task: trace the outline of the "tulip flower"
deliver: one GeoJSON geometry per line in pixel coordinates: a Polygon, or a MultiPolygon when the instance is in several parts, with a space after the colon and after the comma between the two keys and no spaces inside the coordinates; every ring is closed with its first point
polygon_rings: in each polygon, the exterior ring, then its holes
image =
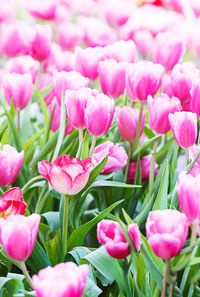
{"type": "Polygon", "coordinates": [[[104,54],[104,50],[102,47],[98,47],[92,48],[89,47],[84,49],[78,48],[76,52],[76,70],[86,77],[93,81],[94,80],[98,77],[98,65],[101,59],[103,59],[104,54]]]}
{"type": "Polygon", "coordinates": [[[156,36],[155,43],[155,47],[153,55],[153,59],[154,63],[158,63],[162,65],[168,70],[172,69],[179,61],[183,55],[185,50],[183,41],[175,35],[169,32],[163,32],[165,33],[160,33],[156,36]]]}
{"type": "Polygon", "coordinates": [[[64,22],[60,24],[57,29],[58,43],[64,50],[72,50],[79,44],[83,41],[84,35],[84,31],[82,27],[80,25],[68,22],[64,22]]]}
{"type": "Polygon", "coordinates": [[[46,0],[42,2],[39,0],[35,0],[33,1],[27,2],[27,8],[30,14],[35,17],[44,20],[54,20],[55,16],[56,8],[56,1],[48,0],[46,0]]]}
{"type": "MultiPolygon", "coordinates": [[[[39,87],[39,91],[46,88],[47,87],[48,87],[53,84],[53,76],[51,74],[47,73],[42,73],[40,77],[39,87]]],[[[54,88],[52,88],[52,89],[44,98],[44,100],[47,106],[53,101],[55,94],[54,88]]]]}
{"type": "MultiPolygon", "coordinates": [[[[129,245],[124,236],[120,226],[118,223],[111,220],[103,220],[97,224],[97,235],[98,241],[103,244],[104,244],[106,250],[110,256],[118,259],[122,259],[126,257],[130,254],[130,249],[129,245]]],[[[137,251],[139,252],[141,244],[141,238],[138,226],[136,224],[132,224],[128,226],[128,232],[131,240],[135,246],[137,251]]]]}
{"type": "Polygon", "coordinates": [[[138,54],[136,46],[133,40],[129,40],[125,41],[126,40],[120,40],[111,45],[106,46],[104,49],[105,53],[105,57],[108,59],[113,59],[117,61],[118,62],[125,62],[134,63],[138,61],[138,54]]]}
{"type": "Polygon", "coordinates": [[[52,296],[61,297],[67,296],[76,297],[82,297],[87,278],[89,270],[89,266],[87,264],[81,265],[78,267],[75,263],[71,262],[66,263],[62,263],[58,264],[53,267],[49,266],[39,271],[38,275],[34,275],[32,278],[33,289],[35,290],[37,297],[48,297],[52,296]]]}
{"type": "Polygon", "coordinates": [[[52,32],[51,28],[47,25],[41,26],[43,25],[36,24],[33,28],[32,35],[31,35],[30,54],[32,57],[40,62],[41,62],[48,58],[50,54],[51,45],[52,39],[52,32]]]}
{"type": "Polygon", "coordinates": [[[89,82],[88,78],[85,77],[80,74],[79,72],[73,71],[65,72],[67,71],[60,71],[62,72],[55,71],[54,74],[55,94],[57,98],[59,104],[61,104],[61,99],[62,93],[64,94],[66,89],[73,90],[77,90],[81,88],[86,87],[88,86],[89,82]]]}
{"type": "Polygon", "coordinates": [[[14,215],[18,214],[23,215],[27,206],[27,204],[23,202],[23,198],[22,194],[21,189],[16,187],[17,188],[12,188],[3,194],[0,198],[0,217],[6,218],[10,215],[14,215]]]}
{"type": "Polygon", "coordinates": [[[186,149],[194,145],[197,137],[197,116],[195,113],[189,112],[176,112],[173,114],[169,114],[169,122],[175,139],[179,146],[186,149]]]}
{"type": "Polygon", "coordinates": [[[9,73],[4,75],[2,84],[3,84],[4,91],[5,97],[9,105],[11,104],[11,100],[13,99],[15,109],[20,110],[24,109],[28,104],[32,96],[33,85],[31,76],[29,73],[23,74],[13,73],[9,73]]]}
{"type": "Polygon", "coordinates": [[[114,98],[117,98],[124,93],[126,82],[126,68],[124,64],[125,63],[119,63],[114,60],[104,60],[106,61],[101,61],[99,64],[98,70],[99,74],[100,82],[103,93],[114,98]]]}
{"type": "Polygon", "coordinates": [[[18,154],[17,150],[9,145],[4,145],[2,150],[0,150],[0,187],[11,185],[16,179],[22,166],[22,165],[24,158],[24,151],[19,152],[18,154]]]}
{"type": "Polygon", "coordinates": [[[17,261],[25,261],[30,255],[34,247],[37,235],[40,220],[40,216],[37,214],[32,214],[31,216],[25,217],[21,215],[11,215],[7,217],[7,219],[0,218],[0,241],[7,254],[13,259],[17,261]]]}
{"type": "Polygon", "coordinates": [[[172,113],[183,110],[182,109],[181,104],[178,98],[175,97],[169,98],[167,94],[161,93],[157,97],[153,99],[149,94],[148,99],[148,109],[149,125],[152,130],[160,134],[164,134],[168,132],[171,129],[168,117],[170,113],[174,114],[172,113]]]}
{"type": "Polygon", "coordinates": [[[150,95],[154,96],[160,88],[162,75],[164,71],[164,69],[161,65],[157,64],[153,64],[152,62],[148,61],[141,61],[139,62],[134,64],[130,64],[127,71],[127,91],[128,97],[132,100],[146,101],[148,96],[149,95],[150,95]]]}
{"type": "Polygon", "coordinates": [[[87,158],[81,161],[77,158],[72,158],[70,159],[68,155],[60,155],[56,160],[51,163],[47,161],[42,161],[38,163],[38,172],[42,175],[48,180],[52,187],[54,189],[58,192],[65,195],[74,195],[80,192],[84,188],[87,183],[92,167],[92,163],[90,158],[87,158]]]}
{"type": "MultiPolygon", "coordinates": [[[[137,127],[138,123],[139,111],[138,109],[125,106],[126,107],[116,109],[117,119],[117,124],[121,137],[130,142],[133,142],[135,138],[136,134],[137,127]]],[[[142,134],[144,127],[145,118],[145,114],[143,111],[142,116],[142,120],[140,136],[142,134]]]]}
{"type": "Polygon", "coordinates": [[[188,223],[187,219],[185,215],[176,210],[166,209],[168,210],[159,210],[151,211],[147,217],[146,228],[146,232],[149,243],[154,253],[159,257],[165,260],[170,259],[178,254],[181,250],[184,244],[187,237],[188,231],[188,223]]]}
{"type": "Polygon", "coordinates": [[[199,189],[200,181],[200,175],[194,176],[184,171],[183,171],[179,174],[178,179],[178,183],[176,188],[179,200],[179,203],[182,210],[185,214],[190,222],[192,223],[196,221],[200,222],[200,187],[199,189]]]}
{"type": "Polygon", "coordinates": [[[133,36],[135,44],[136,44],[137,49],[142,55],[142,56],[146,58],[147,57],[151,55],[152,49],[154,45],[154,39],[151,33],[147,30],[136,30],[138,31],[134,32],[134,36],[133,36]]]}
{"type": "Polygon", "coordinates": [[[125,167],[127,163],[128,157],[123,147],[118,145],[119,144],[114,145],[111,141],[107,141],[97,146],[93,152],[92,158],[93,164],[96,164],[100,162],[104,157],[108,156],[107,162],[101,172],[101,174],[107,174],[118,170],[121,168],[125,167]]]}
{"type": "Polygon", "coordinates": [[[126,22],[129,18],[131,14],[132,8],[132,3],[128,1],[127,1],[125,6],[123,0],[111,0],[108,2],[105,0],[104,1],[100,1],[101,8],[103,11],[103,13],[108,23],[110,23],[116,26],[120,26],[126,23],[126,22]]]}
{"type": "Polygon", "coordinates": [[[87,106],[85,110],[85,122],[87,130],[94,136],[96,137],[101,136],[107,133],[111,125],[113,119],[115,106],[114,101],[115,100],[111,99],[105,95],[101,94],[99,94],[94,97],[94,100],[89,100],[87,106]]]}
{"type": "MultiPolygon", "coordinates": [[[[200,149],[200,145],[195,145],[189,148],[189,158],[192,160],[194,160],[197,154],[199,153],[200,149]]],[[[195,164],[196,166],[200,167],[200,156],[199,156],[196,161],[195,164]]]]}
{"type": "Polygon", "coordinates": [[[190,92],[191,96],[191,107],[192,111],[196,113],[199,118],[200,116],[200,79],[198,79],[194,81],[193,84],[192,88],[190,92]]]}

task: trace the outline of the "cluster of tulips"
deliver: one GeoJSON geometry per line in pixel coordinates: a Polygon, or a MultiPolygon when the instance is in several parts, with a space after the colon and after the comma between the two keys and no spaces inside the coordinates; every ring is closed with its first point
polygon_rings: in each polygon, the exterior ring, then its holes
{"type": "Polygon", "coordinates": [[[72,0],[32,0],[27,2],[22,0],[0,0],[0,51],[1,57],[0,80],[1,91],[0,100],[0,267],[0,296],[75,297],[87,296],[130,297],[200,296],[199,278],[200,226],[200,143],[199,138],[200,96],[200,73],[199,67],[200,45],[200,5],[194,0],[72,0]]]}

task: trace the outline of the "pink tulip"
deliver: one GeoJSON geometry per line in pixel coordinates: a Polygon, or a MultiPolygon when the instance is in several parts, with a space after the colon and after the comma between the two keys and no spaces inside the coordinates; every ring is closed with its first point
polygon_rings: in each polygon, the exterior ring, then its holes
{"type": "Polygon", "coordinates": [[[152,35],[149,31],[145,30],[139,30],[135,32],[133,38],[137,48],[137,50],[141,53],[143,57],[147,57],[151,55],[153,46],[154,46],[154,39],[152,35]]]}
{"type": "Polygon", "coordinates": [[[0,3],[1,10],[0,11],[0,22],[2,22],[8,19],[9,19],[13,18],[16,12],[16,7],[12,0],[8,0],[8,1],[1,0],[0,3]]]}
{"type": "MultiPolygon", "coordinates": [[[[194,160],[197,154],[199,153],[200,149],[200,145],[195,145],[189,148],[189,158],[192,160],[194,160]]],[[[200,156],[199,156],[196,161],[195,164],[196,165],[199,167],[200,167],[200,156]]]]}
{"type": "Polygon", "coordinates": [[[103,58],[104,54],[104,50],[102,47],[98,47],[92,48],[89,47],[84,49],[78,48],[76,52],[76,70],[82,74],[84,76],[90,79],[91,80],[95,80],[98,76],[98,65],[101,59],[103,58]]]}
{"type": "Polygon", "coordinates": [[[42,2],[39,0],[33,0],[35,1],[31,1],[27,2],[27,8],[30,14],[35,17],[40,19],[47,20],[54,20],[55,16],[55,13],[57,2],[56,0],[46,0],[42,2]]]}
{"type": "Polygon", "coordinates": [[[161,93],[158,96],[153,99],[149,94],[148,99],[148,109],[149,125],[152,130],[160,134],[164,134],[171,130],[170,124],[168,118],[169,114],[172,113],[172,114],[177,111],[181,111],[182,109],[181,103],[180,103],[179,99],[175,97],[169,98],[167,94],[161,93]]]}
{"type": "Polygon", "coordinates": [[[19,152],[18,154],[17,150],[9,145],[4,145],[2,150],[0,150],[0,187],[11,185],[16,179],[22,166],[22,165],[24,158],[24,151],[19,152]]]}
{"type": "MultiPolygon", "coordinates": [[[[58,103],[56,97],[54,97],[54,99],[50,102],[49,107],[49,115],[54,107],[53,115],[52,116],[51,127],[51,131],[55,132],[59,129],[60,125],[61,110],[61,106],[58,103]]],[[[70,134],[73,130],[74,129],[72,125],[70,118],[69,120],[67,113],[66,116],[66,121],[68,118],[68,122],[65,128],[65,135],[70,134]]]]}
{"type": "Polygon", "coordinates": [[[104,94],[105,94],[112,97],[117,98],[124,93],[126,82],[126,68],[124,64],[125,63],[119,63],[114,60],[106,60],[100,62],[99,65],[98,69],[101,87],[104,94]]]}
{"type": "Polygon", "coordinates": [[[30,51],[30,55],[35,59],[41,62],[48,58],[50,54],[52,38],[53,36],[51,28],[47,25],[41,25],[37,24],[33,27],[31,37],[30,51]]]}
{"type": "Polygon", "coordinates": [[[5,66],[6,72],[11,73],[17,73],[21,74],[30,73],[32,78],[33,83],[35,82],[38,74],[39,69],[39,65],[38,61],[34,60],[31,56],[27,55],[25,56],[21,56],[13,58],[7,61],[6,65],[5,66]]]}
{"type": "Polygon", "coordinates": [[[78,72],[74,71],[67,72],[63,71],[59,72],[55,71],[54,74],[55,94],[58,100],[59,104],[61,104],[61,102],[62,92],[64,96],[64,94],[67,89],[72,90],[77,90],[81,88],[86,87],[88,86],[89,82],[88,78],[87,78],[83,76],[78,72]]]}
{"type": "Polygon", "coordinates": [[[85,122],[85,111],[87,104],[89,100],[93,100],[94,98],[98,93],[95,89],[85,88],[81,88],[77,90],[66,90],[65,95],[65,103],[68,115],[73,127],[77,129],[83,129],[86,127],[85,122]]]}
{"type": "Polygon", "coordinates": [[[87,278],[89,270],[89,266],[87,264],[81,265],[78,267],[75,263],[71,262],[63,263],[58,264],[53,267],[49,266],[39,271],[38,275],[34,275],[32,278],[33,289],[35,290],[37,297],[48,297],[52,296],[61,297],[81,297],[83,293],[87,278]],[[56,282],[56,287],[55,285],[56,282]]]}
{"type": "Polygon", "coordinates": [[[159,257],[165,260],[170,259],[178,254],[181,250],[184,244],[187,237],[188,229],[188,223],[187,219],[185,215],[176,210],[166,209],[168,210],[159,210],[151,211],[148,216],[146,224],[146,232],[149,243],[154,253],[159,257]]]}
{"type": "Polygon", "coordinates": [[[126,22],[129,18],[132,12],[133,8],[133,6],[131,2],[130,1],[116,0],[109,0],[109,2],[105,0],[103,1],[101,0],[100,3],[104,15],[108,23],[112,24],[116,26],[120,26],[126,23],[126,22]]]}
{"type": "Polygon", "coordinates": [[[200,175],[194,176],[184,171],[183,171],[179,174],[178,179],[178,184],[176,188],[180,206],[182,210],[185,214],[190,222],[192,223],[196,221],[200,222],[200,193],[199,189],[200,181],[200,175]]]}
{"type": "Polygon", "coordinates": [[[127,163],[128,157],[124,148],[118,144],[114,145],[111,141],[107,141],[97,146],[94,151],[92,156],[92,160],[95,165],[101,161],[101,160],[107,156],[108,156],[107,162],[101,172],[101,174],[107,174],[118,170],[121,168],[125,167],[127,163]]]}
{"type": "Polygon", "coordinates": [[[190,92],[191,96],[191,107],[192,111],[196,113],[199,118],[200,116],[200,79],[198,79],[194,81],[193,84],[192,88],[190,92]]]}
{"type": "Polygon", "coordinates": [[[133,63],[138,61],[138,54],[136,46],[134,42],[135,41],[130,40],[126,41],[122,40],[120,40],[111,45],[109,45],[104,48],[105,52],[105,57],[109,59],[113,59],[117,61],[118,62],[126,62],[133,63]]]}
{"type": "MultiPolygon", "coordinates": [[[[117,120],[117,124],[121,137],[126,140],[130,142],[133,142],[135,138],[136,134],[137,127],[138,123],[139,111],[137,108],[132,108],[128,106],[127,106],[120,108],[118,107],[116,110],[117,120]]],[[[139,134],[142,134],[144,128],[145,118],[145,114],[143,111],[142,118],[141,133],[139,134]]]]}
{"type": "MultiPolygon", "coordinates": [[[[143,183],[149,179],[151,164],[152,155],[148,155],[142,158],[141,158],[140,162],[141,172],[141,177],[143,183]]],[[[133,184],[134,184],[135,179],[137,170],[137,161],[135,161],[130,163],[128,177],[128,183],[133,184]]],[[[157,175],[158,173],[158,169],[157,171],[158,165],[159,164],[155,163],[154,168],[154,175],[157,175]]]]}
{"type": "Polygon", "coordinates": [[[58,192],[65,195],[74,195],[80,192],[84,188],[87,183],[92,167],[92,162],[90,158],[87,158],[81,161],[77,158],[72,158],[70,159],[68,155],[60,155],[56,160],[51,163],[47,161],[42,161],[38,163],[38,172],[42,175],[48,180],[52,187],[54,189],[58,192]]]}
{"type": "Polygon", "coordinates": [[[131,100],[135,100],[146,101],[148,96],[149,95],[150,95],[154,96],[160,88],[162,75],[164,70],[162,66],[158,64],[153,64],[152,62],[148,61],[141,61],[139,62],[134,64],[130,64],[127,74],[127,93],[129,97],[131,100]]]}
{"type": "Polygon", "coordinates": [[[193,175],[191,176],[195,177],[200,174],[200,167],[198,166],[193,166],[188,172],[188,174],[193,175]]]}
{"type": "Polygon", "coordinates": [[[114,101],[115,100],[111,99],[105,95],[101,94],[99,94],[95,96],[93,100],[89,100],[85,110],[85,124],[87,129],[92,135],[97,137],[106,134],[110,128],[113,119],[115,106],[114,101]]]}
{"type": "MultiPolygon", "coordinates": [[[[53,76],[51,74],[47,73],[42,73],[40,78],[39,89],[40,90],[44,89],[48,87],[53,84],[53,76]]],[[[54,88],[43,98],[46,104],[47,105],[48,105],[52,102],[55,95],[55,91],[54,88]]]]}
{"type": "Polygon", "coordinates": [[[1,29],[0,44],[0,50],[1,54],[12,57],[14,57],[20,54],[27,54],[30,44],[30,29],[26,23],[20,22],[18,22],[14,21],[16,22],[11,22],[3,25],[1,29]]]}
{"type": "MultiPolygon", "coordinates": [[[[128,243],[125,238],[120,226],[117,222],[110,220],[103,220],[97,224],[97,236],[99,243],[105,244],[104,245],[107,252],[110,256],[118,259],[122,259],[126,257],[130,254],[130,248],[128,243]]],[[[138,252],[140,250],[141,242],[141,238],[138,226],[136,224],[132,224],[128,226],[128,232],[131,240],[135,246],[138,252]]]]}
{"type": "Polygon", "coordinates": [[[32,95],[33,86],[32,79],[31,75],[29,73],[23,74],[13,73],[9,73],[4,75],[2,85],[3,83],[4,92],[6,100],[10,106],[12,100],[13,100],[15,109],[20,110],[24,109],[28,104],[31,99],[32,95]]]}
{"type": "Polygon", "coordinates": [[[34,247],[37,235],[39,225],[40,221],[40,216],[37,214],[32,214],[31,216],[25,217],[21,215],[10,215],[6,219],[0,218],[0,241],[7,254],[13,259],[19,261],[25,261],[30,255],[34,247]]]}
{"type": "Polygon", "coordinates": [[[189,112],[176,112],[173,114],[169,114],[169,122],[175,139],[179,146],[183,148],[188,148],[194,145],[197,137],[197,116],[195,113],[189,112]]]}
{"type": "Polygon", "coordinates": [[[25,210],[27,206],[27,204],[23,202],[23,198],[22,193],[20,188],[16,187],[14,188],[12,188],[3,194],[0,198],[0,217],[5,218],[6,218],[10,215],[15,215],[19,214],[22,215],[26,212],[25,210]]]}
{"type": "Polygon", "coordinates": [[[72,50],[79,44],[83,41],[84,37],[84,31],[82,27],[77,24],[72,23],[68,22],[63,22],[58,26],[57,31],[58,42],[61,47],[66,50],[72,50]]]}
{"type": "Polygon", "coordinates": [[[179,37],[169,32],[165,32],[163,33],[159,33],[156,38],[155,43],[155,47],[153,55],[153,59],[154,63],[158,63],[162,65],[168,70],[172,69],[179,61],[183,55],[185,50],[183,42],[179,37]]]}

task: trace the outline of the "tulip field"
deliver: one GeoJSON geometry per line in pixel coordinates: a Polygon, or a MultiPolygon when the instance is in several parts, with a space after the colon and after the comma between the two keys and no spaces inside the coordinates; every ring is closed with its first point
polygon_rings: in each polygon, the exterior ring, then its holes
{"type": "Polygon", "coordinates": [[[0,297],[200,297],[200,94],[200,0],[0,0],[0,297]]]}

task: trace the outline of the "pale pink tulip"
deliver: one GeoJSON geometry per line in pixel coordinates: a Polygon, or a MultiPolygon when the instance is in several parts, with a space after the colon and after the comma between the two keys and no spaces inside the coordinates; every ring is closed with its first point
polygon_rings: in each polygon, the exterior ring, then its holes
{"type": "Polygon", "coordinates": [[[61,47],[66,50],[72,50],[83,41],[84,37],[84,31],[82,27],[77,24],[72,23],[68,22],[63,22],[65,23],[60,24],[57,29],[57,34],[58,42],[61,47]]]}

